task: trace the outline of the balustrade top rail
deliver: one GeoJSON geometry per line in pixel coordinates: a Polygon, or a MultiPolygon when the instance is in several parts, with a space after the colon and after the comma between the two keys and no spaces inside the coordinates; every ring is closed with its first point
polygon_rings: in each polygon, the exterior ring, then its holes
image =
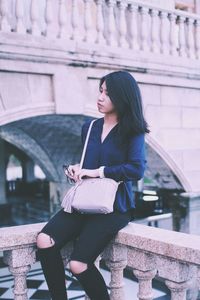
{"type": "Polygon", "coordinates": [[[200,236],[183,233],[142,225],[138,224],[129,224],[127,227],[120,231],[115,241],[121,244],[149,252],[168,257],[181,261],[200,265],[200,236]]]}
{"type": "Polygon", "coordinates": [[[38,233],[42,228],[45,224],[46,223],[39,223],[35,224],[25,225],[6,227],[0,228],[0,251],[12,249],[21,246],[25,246],[36,243],[36,237],[38,233]]]}
{"type": "MultiPolygon", "coordinates": [[[[200,236],[176,232],[168,230],[157,228],[151,227],[144,225],[130,223],[129,225],[120,231],[115,239],[115,243],[117,243],[149,252],[169,257],[183,261],[200,265],[200,236]]],[[[38,223],[36,224],[24,225],[0,228],[0,251],[6,250],[13,249],[17,247],[25,247],[28,245],[34,245],[36,241],[36,237],[38,233],[44,225],[46,223],[38,223]]]]}
{"type": "Polygon", "coordinates": [[[128,0],[71,0],[67,1],[63,0],[29,0],[25,1],[19,0],[1,0],[0,11],[0,33],[12,34],[9,38],[15,38],[17,34],[38,37],[43,37],[44,41],[49,39],[53,39],[63,41],[63,46],[67,46],[67,42],[84,42],[91,50],[91,44],[99,46],[105,46],[112,49],[123,48],[142,53],[152,53],[192,59],[200,59],[200,16],[196,14],[188,13],[178,10],[169,10],[160,8],[140,1],[128,0]]]}

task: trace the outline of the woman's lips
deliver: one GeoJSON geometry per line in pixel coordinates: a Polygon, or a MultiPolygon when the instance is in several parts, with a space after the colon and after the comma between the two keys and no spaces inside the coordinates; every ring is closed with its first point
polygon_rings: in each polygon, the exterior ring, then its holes
{"type": "Polygon", "coordinates": [[[104,106],[98,103],[97,104],[98,108],[102,108],[104,106]]]}

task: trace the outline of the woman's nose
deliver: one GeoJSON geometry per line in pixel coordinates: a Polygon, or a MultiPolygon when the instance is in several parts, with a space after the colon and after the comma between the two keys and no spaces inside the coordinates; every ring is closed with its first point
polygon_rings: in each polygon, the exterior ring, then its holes
{"type": "Polygon", "coordinates": [[[101,93],[98,98],[98,100],[102,102],[103,101],[103,97],[102,93],[101,93]]]}

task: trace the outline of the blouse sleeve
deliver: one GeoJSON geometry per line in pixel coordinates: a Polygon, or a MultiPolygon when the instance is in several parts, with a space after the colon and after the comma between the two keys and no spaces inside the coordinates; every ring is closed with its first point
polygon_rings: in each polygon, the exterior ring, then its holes
{"type": "Polygon", "coordinates": [[[145,145],[144,134],[140,134],[135,136],[131,138],[128,150],[128,158],[126,163],[112,166],[106,166],[104,169],[104,175],[105,177],[113,179],[117,181],[139,180],[143,177],[145,169],[146,162],[145,157],[145,145]]]}

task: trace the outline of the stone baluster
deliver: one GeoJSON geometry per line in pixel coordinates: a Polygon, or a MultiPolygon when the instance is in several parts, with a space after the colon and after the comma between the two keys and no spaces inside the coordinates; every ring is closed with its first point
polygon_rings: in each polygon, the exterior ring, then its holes
{"type": "Polygon", "coordinates": [[[41,35],[41,31],[39,25],[39,5],[37,0],[32,0],[31,3],[30,10],[31,26],[32,30],[31,28],[32,35],[36,36],[40,36],[41,35]]]}
{"type": "Polygon", "coordinates": [[[78,7],[77,0],[72,0],[72,40],[77,40],[78,36],[79,36],[78,27],[78,22],[79,18],[78,7]]]}
{"type": "Polygon", "coordinates": [[[91,0],[84,0],[84,26],[85,34],[83,40],[85,42],[90,42],[92,41],[94,37],[92,29],[92,25],[91,12],[91,0]]]}
{"type": "Polygon", "coordinates": [[[46,0],[45,16],[46,26],[46,36],[49,37],[53,36],[53,15],[52,0],[46,0]]]}
{"type": "Polygon", "coordinates": [[[192,18],[188,18],[186,23],[187,25],[187,54],[189,58],[195,58],[194,43],[194,19],[192,18]]]}
{"type": "Polygon", "coordinates": [[[186,300],[186,291],[188,287],[188,282],[184,282],[178,283],[171,281],[166,280],[165,283],[170,290],[171,292],[171,300],[186,300]]]}
{"type": "Polygon", "coordinates": [[[186,300],[186,290],[187,290],[191,283],[191,278],[195,279],[197,276],[197,270],[196,266],[191,265],[181,262],[165,257],[158,257],[157,259],[158,275],[166,280],[165,281],[165,282],[168,288],[170,289],[171,293],[171,300],[186,300]]]}
{"type": "Polygon", "coordinates": [[[175,21],[177,17],[175,14],[171,13],[169,14],[170,28],[169,38],[170,50],[170,54],[173,56],[177,55],[176,43],[175,36],[175,31],[176,25],[175,21]]]}
{"type": "Polygon", "coordinates": [[[133,270],[134,275],[138,278],[139,286],[138,299],[143,300],[152,300],[153,298],[152,285],[152,279],[155,277],[156,273],[156,265],[155,258],[152,254],[146,253],[136,249],[128,249],[128,266],[130,266],[133,270]]]}
{"type": "Polygon", "coordinates": [[[152,284],[152,280],[155,276],[156,274],[156,270],[143,271],[137,270],[132,271],[138,280],[139,286],[138,299],[143,300],[151,300],[153,299],[152,284]]]}
{"type": "Polygon", "coordinates": [[[105,43],[105,39],[103,34],[104,30],[104,22],[102,10],[103,2],[103,0],[96,0],[97,17],[96,25],[97,33],[96,43],[99,44],[104,45],[105,43]]]}
{"type": "Polygon", "coordinates": [[[124,246],[111,244],[104,252],[103,256],[106,262],[106,264],[109,268],[111,273],[110,292],[110,296],[111,300],[123,300],[125,299],[124,288],[123,290],[124,284],[123,275],[123,271],[127,264],[127,248],[124,246]]]}
{"type": "Polygon", "coordinates": [[[126,39],[127,27],[125,12],[127,5],[127,3],[125,2],[120,1],[118,5],[119,11],[119,37],[118,46],[121,47],[126,48],[128,47],[128,43],[126,39]]]}
{"type": "Polygon", "coordinates": [[[200,20],[198,20],[200,19],[196,20],[195,25],[195,46],[196,58],[199,59],[200,59],[200,20]]]}
{"type": "Polygon", "coordinates": [[[163,11],[161,11],[160,14],[161,25],[160,26],[160,33],[161,49],[161,53],[164,54],[169,54],[169,30],[168,32],[169,26],[168,13],[163,11]]]}
{"type": "Polygon", "coordinates": [[[27,300],[28,298],[27,291],[26,278],[32,264],[36,262],[35,252],[32,247],[28,247],[30,248],[25,248],[10,250],[4,251],[4,261],[9,267],[10,272],[11,272],[14,277],[14,287],[13,291],[14,293],[14,297],[12,297],[16,300],[27,300]]]}
{"type": "Polygon", "coordinates": [[[111,46],[115,46],[117,45],[116,32],[116,26],[114,14],[114,6],[116,3],[116,1],[114,0],[108,0],[107,4],[108,6],[108,17],[107,15],[108,21],[108,29],[107,44],[111,46]]]}
{"type": "Polygon", "coordinates": [[[159,13],[157,9],[152,9],[150,10],[151,22],[151,50],[153,53],[157,53],[159,52],[159,48],[158,46],[159,42],[158,37],[159,37],[158,28],[158,15],[159,13]]]}
{"type": "Polygon", "coordinates": [[[58,37],[61,38],[67,38],[67,16],[66,5],[66,1],[64,0],[59,0],[59,9],[58,20],[59,28],[58,37]]]}
{"type": "Polygon", "coordinates": [[[31,268],[31,266],[25,266],[17,268],[9,267],[9,271],[10,271],[14,278],[14,290],[13,288],[14,298],[16,300],[27,300],[28,298],[28,293],[27,295],[28,290],[27,288],[26,279],[27,275],[31,268]]]}
{"type": "Polygon", "coordinates": [[[0,3],[0,17],[1,15],[0,22],[0,27],[1,31],[6,32],[10,32],[11,28],[10,29],[10,24],[8,22],[8,18],[7,20],[8,14],[8,4],[7,0],[1,0],[0,3]]]}
{"type": "Polygon", "coordinates": [[[145,7],[140,7],[140,8],[139,12],[140,10],[141,20],[141,31],[140,36],[141,40],[141,44],[140,46],[141,50],[146,51],[150,50],[149,49],[148,40],[148,34],[149,32],[147,24],[147,19],[149,12],[149,8],[145,7]]]}
{"type": "Polygon", "coordinates": [[[24,10],[24,5],[23,1],[19,0],[16,0],[15,5],[16,21],[16,32],[22,34],[26,33],[26,29],[24,23],[23,24],[24,10]]]}
{"type": "Polygon", "coordinates": [[[184,16],[180,16],[178,17],[179,33],[179,40],[178,38],[179,46],[179,54],[181,57],[185,57],[186,55],[186,43],[185,26],[185,18],[184,16]]]}
{"type": "Polygon", "coordinates": [[[130,37],[129,44],[131,49],[136,50],[140,49],[139,48],[138,37],[138,6],[133,3],[131,3],[129,9],[131,15],[130,18],[130,29],[129,27],[130,37]]]}

